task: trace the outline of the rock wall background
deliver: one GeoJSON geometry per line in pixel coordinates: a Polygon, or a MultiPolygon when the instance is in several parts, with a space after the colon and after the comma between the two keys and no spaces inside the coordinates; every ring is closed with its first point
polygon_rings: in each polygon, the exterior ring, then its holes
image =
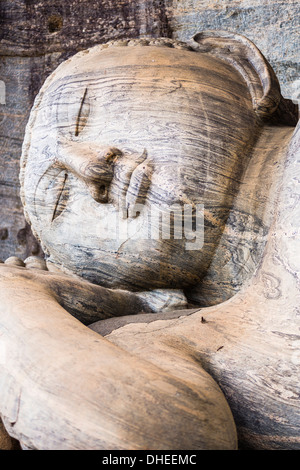
{"type": "Polygon", "coordinates": [[[292,97],[294,91],[292,85],[299,76],[300,24],[300,0],[282,2],[273,0],[238,0],[234,1],[208,0],[67,0],[63,2],[55,0],[1,0],[0,5],[0,260],[14,254],[24,258],[32,254],[40,254],[40,249],[25,221],[19,196],[19,161],[25,128],[33,101],[45,78],[65,59],[79,50],[114,38],[135,37],[146,35],[157,37],[162,36],[183,40],[189,39],[194,33],[206,29],[227,29],[244,34],[258,46],[273,66],[280,80],[284,97],[292,97]]]}
{"type": "Polygon", "coordinates": [[[299,78],[300,66],[300,0],[290,0],[284,1],[270,0],[173,0],[168,5],[168,18],[174,39],[185,40],[200,30],[209,29],[221,29],[235,31],[246,36],[253,41],[269,61],[277,74],[282,88],[283,95],[287,98],[291,98],[293,93],[292,83],[299,78]]]}

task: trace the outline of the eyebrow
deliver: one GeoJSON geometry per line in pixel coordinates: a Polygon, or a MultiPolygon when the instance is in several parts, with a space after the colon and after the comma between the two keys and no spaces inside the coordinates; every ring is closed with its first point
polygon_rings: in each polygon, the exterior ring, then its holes
{"type": "Polygon", "coordinates": [[[77,117],[76,124],[75,132],[75,136],[77,136],[79,135],[80,119],[82,111],[82,110],[87,93],[87,89],[86,87],[83,96],[81,100],[81,102],[77,117]]]}

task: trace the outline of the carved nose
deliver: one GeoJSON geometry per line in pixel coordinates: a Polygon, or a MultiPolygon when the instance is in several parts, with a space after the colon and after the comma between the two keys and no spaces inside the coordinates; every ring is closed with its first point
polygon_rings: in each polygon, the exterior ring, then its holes
{"type": "Polygon", "coordinates": [[[92,143],[69,143],[67,144],[60,144],[60,154],[57,161],[58,166],[63,166],[84,181],[89,190],[91,195],[95,201],[102,203],[108,202],[108,190],[114,174],[114,165],[116,161],[123,153],[117,148],[100,146],[92,143]]]}
{"type": "Polygon", "coordinates": [[[88,160],[86,160],[86,165],[81,168],[82,176],[89,190],[91,195],[96,202],[103,203],[108,202],[108,191],[114,175],[114,165],[116,161],[123,153],[117,148],[103,148],[99,153],[99,149],[96,158],[93,156],[88,160]]]}

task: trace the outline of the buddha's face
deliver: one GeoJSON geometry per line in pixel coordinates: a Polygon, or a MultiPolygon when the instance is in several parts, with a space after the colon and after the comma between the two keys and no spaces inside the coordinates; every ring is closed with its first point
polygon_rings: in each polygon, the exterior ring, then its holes
{"type": "Polygon", "coordinates": [[[34,228],[50,254],[49,262],[80,275],[91,281],[105,286],[135,289],[188,287],[199,283],[210,263],[222,231],[245,164],[255,123],[251,99],[245,83],[238,73],[220,60],[196,52],[167,48],[134,46],[136,47],[114,47],[104,50],[91,49],[89,53],[61,66],[44,89],[34,109],[25,144],[26,166],[24,187],[26,208],[34,228]],[[183,215],[193,214],[194,241],[190,240],[189,219],[183,215]],[[204,239],[202,230],[201,205],[204,206],[204,239]],[[178,238],[178,218],[184,229],[178,238]],[[187,211],[181,215],[183,206],[187,211]]]}

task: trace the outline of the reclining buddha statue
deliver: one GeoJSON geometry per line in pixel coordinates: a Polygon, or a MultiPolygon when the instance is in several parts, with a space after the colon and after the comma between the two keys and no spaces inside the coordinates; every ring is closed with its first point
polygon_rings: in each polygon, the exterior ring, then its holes
{"type": "Polygon", "coordinates": [[[26,130],[21,161],[21,194],[25,215],[45,254],[45,259],[30,257],[24,261],[13,256],[0,265],[0,415],[8,434],[19,441],[23,449],[168,449],[300,449],[299,363],[300,359],[299,305],[300,301],[299,133],[297,107],[292,101],[283,98],[273,69],[253,43],[241,35],[228,32],[207,31],[196,34],[187,44],[167,38],[122,39],[83,50],[61,64],[47,79],[35,101],[26,130]]]}

